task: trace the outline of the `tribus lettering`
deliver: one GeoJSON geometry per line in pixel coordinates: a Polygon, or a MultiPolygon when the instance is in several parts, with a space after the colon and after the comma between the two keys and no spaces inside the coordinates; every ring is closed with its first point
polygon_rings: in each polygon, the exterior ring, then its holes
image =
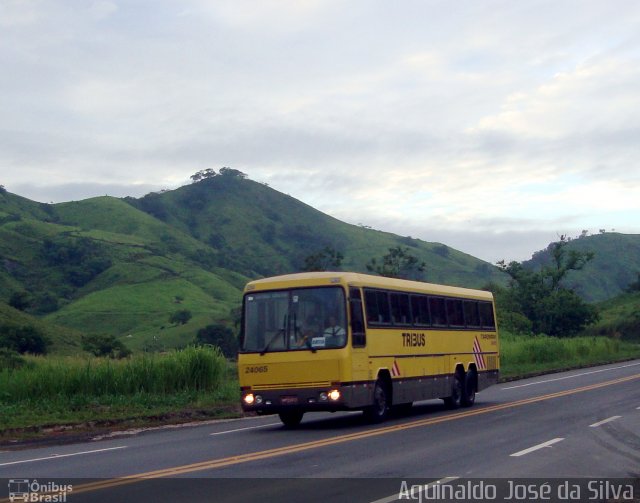
{"type": "Polygon", "coordinates": [[[426,346],[426,337],[424,333],[402,333],[403,342],[403,346],[407,347],[411,347],[426,346]]]}

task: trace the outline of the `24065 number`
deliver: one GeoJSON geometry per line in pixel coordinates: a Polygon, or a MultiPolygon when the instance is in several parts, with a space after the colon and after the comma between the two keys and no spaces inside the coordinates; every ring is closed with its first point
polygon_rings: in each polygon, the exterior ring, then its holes
{"type": "Polygon", "coordinates": [[[249,366],[245,367],[245,374],[262,373],[268,372],[268,366],[264,365],[262,366],[249,366]]]}

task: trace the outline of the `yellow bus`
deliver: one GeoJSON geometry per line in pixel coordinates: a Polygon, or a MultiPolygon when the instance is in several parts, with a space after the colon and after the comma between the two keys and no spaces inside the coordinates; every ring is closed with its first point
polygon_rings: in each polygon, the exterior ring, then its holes
{"type": "Polygon", "coordinates": [[[493,296],[491,292],[346,272],[316,272],[285,275],[252,281],[245,287],[238,368],[242,408],[260,414],[278,414],[286,427],[296,427],[306,411],[363,410],[371,421],[382,421],[392,406],[409,407],[416,401],[441,398],[449,408],[474,405],[476,393],[497,382],[499,374],[499,345],[493,296]]]}

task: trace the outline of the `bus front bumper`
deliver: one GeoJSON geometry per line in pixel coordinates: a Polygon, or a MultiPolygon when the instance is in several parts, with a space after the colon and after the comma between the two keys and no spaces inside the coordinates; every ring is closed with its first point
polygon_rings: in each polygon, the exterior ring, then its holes
{"type": "Polygon", "coordinates": [[[276,413],[283,411],[295,409],[307,411],[329,411],[348,410],[361,408],[371,403],[372,389],[371,385],[367,383],[362,384],[336,385],[330,387],[316,388],[300,388],[259,390],[241,389],[241,403],[243,410],[248,412],[253,411],[265,414],[276,413]]]}

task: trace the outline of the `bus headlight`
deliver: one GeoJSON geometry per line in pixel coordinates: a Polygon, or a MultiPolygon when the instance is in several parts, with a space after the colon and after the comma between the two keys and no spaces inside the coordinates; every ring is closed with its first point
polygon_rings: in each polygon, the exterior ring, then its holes
{"type": "Polygon", "coordinates": [[[255,398],[253,394],[251,393],[247,394],[246,394],[243,399],[245,404],[248,405],[253,405],[255,398]]]}
{"type": "Polygon", "coordinates": [[[329,390],[328,396],[331,401],[335,401],[339,400],[341,395],[339,390],[335,389],[330,391],[329,390]]]}

